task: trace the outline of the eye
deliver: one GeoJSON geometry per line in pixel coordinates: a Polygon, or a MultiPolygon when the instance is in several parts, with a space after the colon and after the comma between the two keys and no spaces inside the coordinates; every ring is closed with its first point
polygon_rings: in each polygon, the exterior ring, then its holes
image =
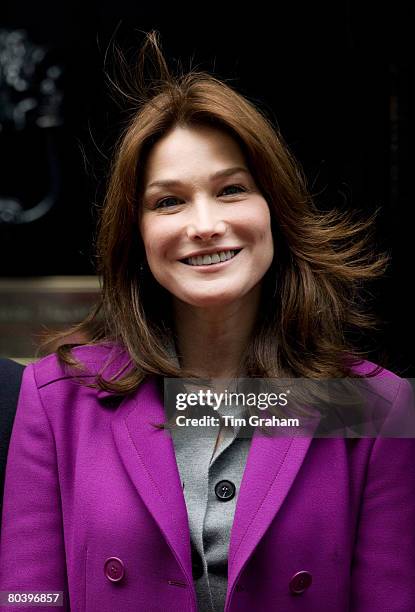
{"type": "MultiPolygon", "coordinates": [[[[234,189],[244,192],[247,190],[245,188],[239,185],[228,185],[230,186],[226,186],[222,191],[222,193],[227,190],[230,189],[234,189]]],[[[227,195],[235,195],[231,193],[227,195]]]]}
{"type": "Polygon", "coordinates": [[[176,205],[178,201],[178,198],[172,197],[167,197],[160,200],[156,203],[155,208],[169,208],[176,205]]]}

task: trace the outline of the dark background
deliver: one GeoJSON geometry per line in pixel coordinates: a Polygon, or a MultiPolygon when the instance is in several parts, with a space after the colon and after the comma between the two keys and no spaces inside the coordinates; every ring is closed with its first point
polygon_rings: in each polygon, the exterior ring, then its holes
{"type": "MultiPolygon", "coordinates": [[[[368,213],[381,208],[377,230],[378,247],[392,251],[392,265],[384,280],[371,289],[375,310],[384,322],[370,340],[373,358],[385,363],[383,352],[389,356],[388,366],[405,376],[415,376],[412,341],[414,239],[411,218],[413,203],[414,84],[413,9],[397,2],[385,8],[355,1],[258,5],[194,3],[191,7],[176,4],[112,2],[89,3],[15,2],[1,3],[0,28],[25,28],[33,41],[48,46],[64,68],[63,87],[64,92],[63,125],[51,130],[61,174],[58,203],[44,218],[27,225],[0,224],[0,276],[76,275],[93,274],[94,204],[101,201],[111,148],[126,116],[111,97],[104,72],[111,72],[111,40],[115,40],[130,56],[143,40],[142,31],[157,28],[170,65],[197,66],[223,78],[262,108],[280,128],[287,143],[302,164],[320,207],[345,206],[368,213]]],[[[27,205],[47,188],[49,179],[45,161],[44,131],[29,130],[19,134],[0,132],[0,193],[18,195],[27,205]]]]}

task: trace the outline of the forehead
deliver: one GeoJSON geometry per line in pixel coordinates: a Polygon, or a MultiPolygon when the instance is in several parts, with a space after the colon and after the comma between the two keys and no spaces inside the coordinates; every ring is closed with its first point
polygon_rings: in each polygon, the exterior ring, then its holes
{"type": "Polygon", "coordinates": [[[246,167],[244,156],[242,151],[236,140],[222,130],[206,126],[177,126],[153,146],[147,157],[144,172],[144,187],[148,187],[152,181],[165,179],[176,178],[180,175],[185,179],[187,174],[190,178],[195,174],[200,175],[209,174],[226,166],[230,165],[246,167]]]}

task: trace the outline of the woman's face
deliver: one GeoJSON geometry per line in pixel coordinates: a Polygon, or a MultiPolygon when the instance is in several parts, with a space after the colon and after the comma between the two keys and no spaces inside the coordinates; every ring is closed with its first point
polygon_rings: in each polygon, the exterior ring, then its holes
{"type": "Polygon", "coordinates": [[[149,154],[144,174],[142,208],[140,228],[149,267],[156,280],[178,300],[197,307],[223,306],[242,299],[249,299],[259,288],[261,280],[271,264],[273,256],[273,241],[269,208],[265,199],[259,191],[249,170],[239,145],[227,134],[215,128],[202,126],[182,127],[177,126],[154,145],[149,154]]]}

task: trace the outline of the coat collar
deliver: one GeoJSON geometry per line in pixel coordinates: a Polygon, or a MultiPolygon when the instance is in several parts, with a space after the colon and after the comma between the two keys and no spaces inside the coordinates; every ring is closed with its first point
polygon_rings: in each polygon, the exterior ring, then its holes
{"type": "MultiPolygon", "coordinates": [[[[115,413],[112,425],[114,439],[125,468],[142,499],[158,525],[189,582],[193,584],[191,564],[190,534],[186,508],[172,440],[170,433],[153,427],[152,423],[162,423],[166,421],[162,398],[154,376],[142,384],[135,395],[125,398],[115,413]]],[[[253,436],[237,502],[234,521],[231,533],[228,560],[228,585],[227,602],[239,575],[283,503],[303,462],[311,442],[311,434],[308,438],[294,437],[288,438],[264,436],[258,429],[253,436]]]]}
{"type": "Polygon", "coordinates": [[[156,379],[152,377],[141,384],[135,395],[124,399],[118,408],[112,421],[112,427],[115,443],[126,470],[146,506],[159,526],[172,551],[188,579],[192,581],[191,564],[190,537],[185,501],[183,494],[173,445],[170,432],[155,428],[153,424],[165,422],[166,419],[161,395],[156,383],[156,379]]]}

